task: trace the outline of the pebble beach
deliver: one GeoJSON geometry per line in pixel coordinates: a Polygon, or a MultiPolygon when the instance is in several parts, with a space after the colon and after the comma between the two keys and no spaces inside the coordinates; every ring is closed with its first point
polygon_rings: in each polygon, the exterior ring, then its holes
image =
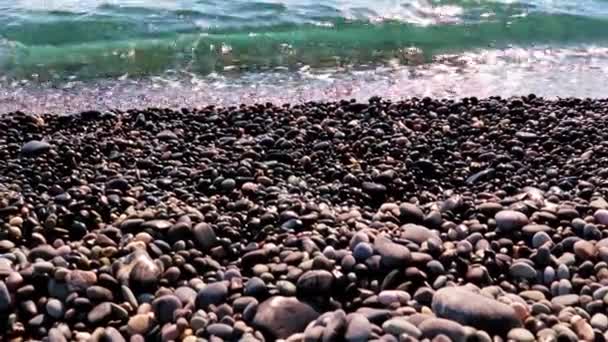
{"type": "Polygon", "coordinates": [[[70,115],[9,113],[0,118],[0,340],[13,341],[307,341],[606,341],[608,329],[608,100],[569,98],[549,100],[531,95],[520,97],[463,98],[458,100],[414,98],[398,101],[372,97],[369,101],[309,102],[294,105],[265,103],[227,107],[90,111],[70,115]]]}

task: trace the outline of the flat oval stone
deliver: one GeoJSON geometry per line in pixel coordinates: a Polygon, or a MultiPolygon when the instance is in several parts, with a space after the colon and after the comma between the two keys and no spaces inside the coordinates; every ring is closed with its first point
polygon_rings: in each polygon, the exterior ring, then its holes
{"type": "Polygon", "coordinates": [[[378,302],[386,306],[388,306],[394,303],[398,303],[402,305],[407,304],[408,301],[412,299],[408,292],[397,290],[386,290],[378,293],[378,302]]]}
{"type": "Polygon", "coordinates": [[[420,245],[424,242],[430,239],[433,239],[440,242],[441,240],[437,232],[429,229],[423,226],[414,224],[407,224],[400,228],[404,231],[401,236],[403,238],[414,242],[420,245]]]}
{"type": "Polygon", "coordinates": [[[406,334],[412,337],[416,338],[420,338],[422,332],[414,325],[407,321],[407,319],[403,317],[398,317],[385,321],[382,326],[384,331],[393,335],[398,336],[402,334],[406,334]]]}
{"type": "Polygon", "coordinates": [[[549,226],[540,224],[526,224],[522,229],[522,231],[525,235],[532,236],[540,232],[549,233],[554,231],[554,229],[549,226]]]}
{"type": "Polygon", "coordinates": [[[521,328],[516,328],[510,330],[507,336],[508,339],[513,341],[520,342],[532,342],[536,340],[534,335],[529,331],[525,329],[521,328]]]}
{"type": "Polygon", "coordinates": [[[173,132],[169,130],[164,130],[156,134],[156,138],[160,140],[174,140],[178,139],[178,136],[173,132]]]}
{"type": "Polygon", "coordinates": [[[537,272],[532,266],[525,262],[517,262],[510,266],[509,272],[514,278],[535,279],[536,279],[537,275],[537,272]]]}
{"type": "Polygon", "coordinates": [[[307,325],[312,321],[318,318],[319,313],[307,304],[299,301],[296,298],[275,296],[267,300],[260,304],[252,322],[253,326],[265,332],[276,339],[281,339],[286,338],[298,332],[303,332],[307,325]]]}
{"type": "Polygon", "coordinates": [[[41,259],[48,260],[52,259],[58,255],[57,250],[53,247],[50,245],[45,244],[36,247],[31,250],[30,249],[29,256],[30,260],[41,259]]]}
{"type": "Polygon", "coordinates": [[[422,321],[418,327],[424,337],[431,339],[439,335],[444,335],[451,339],[454,342],[462,342],[466,341],[466,335],[464,327],[456,322],[451,320],[439,318],[429,318],[422,321]]]}
{"type": "Polygon", "coordinates": [[[564,306],[574,306],[578,304],[579,302],[579,295],[575,294],[568,294],[566,295],[562,295],[554,297],[551,300],[552,303],[564,306]]]}
{"type": "Polygon", "coordinates": [[[524,214],[518,211],[510,210],[502,210],[495,215],[495,217],[497,228],[504,232],[509,232],[513,230],[519,229],[528,224],[528,217],[524,214]]]}
{"type": "Polygon", "coordinates": [[[110,302],[104,302],[96,306],[89,312],[87,317],[89,322],[93,324],[99,324],[104,322],[110,319],[112,312],[112,306],[110,302]]]}
{"type": "Polygon", "coordinates": [[[37,155],[46,152],[50,150],[51,146],[49,143],[41,141],[35,140],[31,140],[24,144],[21,149],[21,153],[25,155],[37,155]]]}
{"type": "Polygon", "coordinates": [[[513,308],[496,300],[491,299],[482,295],[457,287],[447,287],[437,291],[433,297],[432,306],[434,312],[440,317],[453,320],[465,325],[469,325],[488,332],[492,334],[503,334],[507,332],[512,328],[521,326],[521,322],[517,314],[513,308]]]}
{"type": "Polygon", "coordinates": [[[378,183],[368,182],[364,182],[363,184],[362,182],[362,190],[371,196],[376,197],[381,197],[385,195],[387,191],[387,187],[384,185],[378,183]]]}
{"type": "Polygon", "coordinates": [[[113,299],[113,294],[110,290],[100,286],[91,286],[86,289],[86,291],[87,297],[92,300],[97,301],[112,301],[113,299]]]}
{"type": "Polygon", "coordinates": [[[148,228],[156,230],[166,230],[172,227],[173,223],[169,221],[160,219],[154,219],[156,220],[152,220],[144,222],[141,226],[143,229],[148,228]]]}

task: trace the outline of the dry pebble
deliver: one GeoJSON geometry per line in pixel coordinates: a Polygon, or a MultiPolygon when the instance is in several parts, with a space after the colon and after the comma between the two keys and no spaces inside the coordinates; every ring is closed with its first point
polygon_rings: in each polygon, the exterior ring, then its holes
{"type": "Polygon", "coordinates": [[[364,103],[349,101],[276,106],[272,104],[168,110],[156,108],[61,115],[10,113],[0,116],[0,306],[3,340],[96,341],[268,341],[279,339],[290,341],[534,341],[604,341],[608,335],[608,200],[608,172],[604,165],[608,150],[608,102],[601,100],[575,99],[546,100],[532,95],[523,97],[449,100],[415,98],[394,102],[375,97],[364,103]]]}

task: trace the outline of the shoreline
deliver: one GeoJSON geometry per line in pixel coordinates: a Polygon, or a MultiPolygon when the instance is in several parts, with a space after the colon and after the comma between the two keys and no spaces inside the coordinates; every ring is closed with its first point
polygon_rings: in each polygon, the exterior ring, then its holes
{"type": "Polygon", "coordinates": [[[276,104],[299,104],[315,101],[323,102],[355,99],[362,102],[378,94],[393,101],[414,97],[448,98],[457,101],[461,98],[473,96],[484,98],[492,96],[513,97],[532,93],[547,98],[581,97],[602,98],[607,97],[601,85],[608,84],[608,49],[599,44],[567,47],[538,46],[534,48],[516,47],[501,49],[483,49],[436,56],[430,63],[407,65],[395,62],[361,65],[346,64],[328,68],[319,68],[303,65],[296,68],[269,68],[250,72],[236,68],[206,75],[184,70],[169,70],[160,74],[141,77],[125,74],[119,77],[83,79],[63,73],[54,76],[53,81],[33,76],[23,80],[0,77],[0,113],[19,111],[30,113],[76,113],[89,110],[109,111],[115,108],[124,111],[134,108],[193,108],[203,104],[226,106],[272,102],[276,104]]]}
{"type": "Polygon", "coordinates": [[[607,158],[608,101],[572,98],[548,100],[533,95],[508,98],[435,99],[424,97],[393,101],[375,97],[366,102],[346,101],[272,105],[268,103],[226,107],[92,111],[71,115],[27,115],[19,112],[0,115],[0,266],[0,313],[6,338],[111,341],[184,340],[287,341],[417,341],[491,341],[495,335],[504,340],[603,340],[608,338],[608,205],[607,158]]]}

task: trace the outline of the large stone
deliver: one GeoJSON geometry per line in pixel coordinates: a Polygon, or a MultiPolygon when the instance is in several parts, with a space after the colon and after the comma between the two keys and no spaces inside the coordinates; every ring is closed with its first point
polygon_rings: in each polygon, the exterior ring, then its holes
{"type": "Polygon", "coordinates": [[[291,297],[274,296],[260,304],[252,322],[253,325],[275,339],[281,339],[286,338],[296,333],[303,332],[307,325],[318,317],[319,313],[310,306],[291,297]]]}
{"type": "Polygon", "coordinates": [[[411,256],[410,250],[406,247],[399,244],[393,242],[385,235],[380,235],[375,238],[374,244],[374,248],[377,253],[381,256],[381,264],[386,268],[392,268],[405,267],[410,260],[411,256]]]}
{"type": "Polygon", "coordinates": [[[521,212],[512,210],[502,210],[495,215],[496,224],[497,228],[503,232],[509,232],[514,230],[519,229],[528,224],[528,219],[526,215],[521,212]]]}
{"type": "Polygon", "coordinates": [[[507,333],[510,329],[521,326],[521,322],[515,310],[509,306],[498,301],[470,291],[460,287],[449,287],[438,290],[433,297],[432,306],[433,310],[438,316],[452,320],[484,330],[490,333],[503,334],[507,333]]]}

